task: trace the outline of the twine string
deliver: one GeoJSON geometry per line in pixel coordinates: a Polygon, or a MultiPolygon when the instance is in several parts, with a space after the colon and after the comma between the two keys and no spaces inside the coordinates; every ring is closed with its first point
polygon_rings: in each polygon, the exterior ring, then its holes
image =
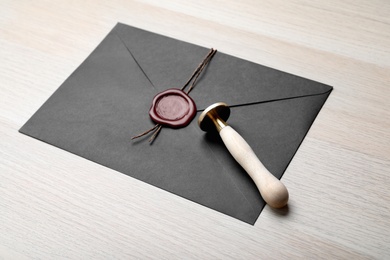
{"type": "Polygon", "coordinates": [[[201,73],[206,66],[217,51],[217,50],[212,48],[203,60],[198,66],[195,70],[191,76],[181,89],[183,91],[190,83],[193,79],[193,82],[190,87],[186,93],[189,94],[190,91],[192,90],[196,83],[201,73]]]}

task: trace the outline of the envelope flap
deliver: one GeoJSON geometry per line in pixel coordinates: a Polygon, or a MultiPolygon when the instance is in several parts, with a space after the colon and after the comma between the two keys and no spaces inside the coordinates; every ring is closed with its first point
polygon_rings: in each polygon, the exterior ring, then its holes
{"type": "MultiPolygon", "coordinates": [[[[190,95],[195,101],[199,110],[206,108],[210,104],[221,101],[233,106],[265,102],[326,93],[332,89],[330,86],[270,68],[218,52],[213,59],[190,95]]],[[[174,87],[180,88],[186,81],[207,53],[208,49],[160,35],[124,25],[118,23],[115,30],[128,48],[154,86],[160,91],[174,87]]]]}

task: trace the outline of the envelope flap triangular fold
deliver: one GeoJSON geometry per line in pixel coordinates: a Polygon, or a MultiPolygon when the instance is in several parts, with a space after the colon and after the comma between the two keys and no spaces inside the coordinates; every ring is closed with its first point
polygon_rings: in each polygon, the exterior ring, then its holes
{"type": "MultiPolygon", "coordinates": [[[[323,94],[332,90],[330,86],[280,71],[222,53],[218,52],[212,60],[196,86],[196,91],[191,91],[191,96],[195,101],[199,110],[203,110],[212,103],[223,101],[230,106],[234,106],[265,102],[273,100],[280,100],[304,96],[323,94]]],[[[180,88],[188,78],[207,53],[209,49],[189,43],[121,24],[117,24],[115,30],[132,53],[137,61],[153,84],[160,91],[174,87],[180,88]]]]}

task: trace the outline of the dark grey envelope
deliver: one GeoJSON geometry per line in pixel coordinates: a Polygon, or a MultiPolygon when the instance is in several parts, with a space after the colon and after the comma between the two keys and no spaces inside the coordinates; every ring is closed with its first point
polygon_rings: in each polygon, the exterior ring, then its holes
{"type": "MultiPolygon", "coordinates": [[[[107,36],[91,54],[42,106],[20,130],[20,132],[58,147],[218,211],[251,224],[255,222],[265,204],[252,180],[230,155],[216,133],[206,134],[200,130],[195,119],[187,127],[179,129],[164,128],[151,146],[147,141],[148,136],[131,142],[131,137],[152,127],[154,123],[149,119],[148,112],[154,95],[168,88],[180,88],[186,81],[207,53],[209,49],[118,23],[107,36]]],[[[221,101],[231,106],[231,115],[228,123],[246,139],[265,166],[280,179],[331,91],[332,87],[266,67],[218,52],[203,73],[200,80],[190,94],[196,103],[198,110],[197,118],[202,110],[213,103],[221,101]]]]}

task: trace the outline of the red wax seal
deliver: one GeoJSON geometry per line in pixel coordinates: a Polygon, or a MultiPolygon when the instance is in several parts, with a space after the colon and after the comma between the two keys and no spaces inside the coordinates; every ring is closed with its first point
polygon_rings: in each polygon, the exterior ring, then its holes
{"type": "Polygon", "coordinates": [[[179,128],[187,126],[191,122],[194,117],[196,113],[196,107],[195,103],[186,93],[179,89],[171,88],[159,93],[154,97],[151,108],[149,114],[152,120],[156,123],[174,128],[179,128]]]}

